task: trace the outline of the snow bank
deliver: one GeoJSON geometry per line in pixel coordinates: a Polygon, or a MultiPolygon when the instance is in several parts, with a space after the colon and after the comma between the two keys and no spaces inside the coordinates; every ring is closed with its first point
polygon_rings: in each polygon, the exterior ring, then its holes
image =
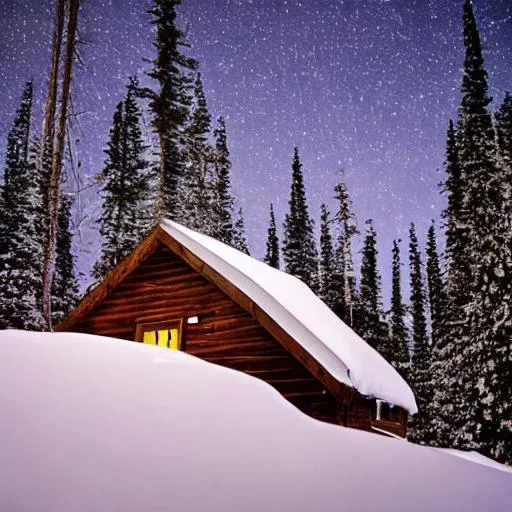
{"type": "Polygon", "coordinates": [[[465,451],[456,449],[431,447],[433,449],[447,454],[465,459],[489,467],[495,468],[505,472],[512,473],[512,467],[504,465],[477,452],[473,451],[465,451]]]}
{"type": "Polygon", "coordinates": [[[329,309],[306,285],[296,278],[279,271],[216,240],[186,228],[172,221],[164,220],[160,226],[171,236],[190,250],[210,266],[233,283],[265,311],[332,375],[339,381],[357,389],[361,394],[378,398],[402,407],[412,414],[418,411],[412,390],[393,367],[329,309]]]}
{"type": "Polygon", "coordinates": [[[510,511],[512,478],[510,474],[398,440],[322,423],[303,415],[264,382],[231,370],[215,366],[188,355],[151,346],[81,334],[47,334],[6,331],[0,333],[0,508],[9,512],[48,511],[220,511],[224,512],[423,511],[510,511]]]}

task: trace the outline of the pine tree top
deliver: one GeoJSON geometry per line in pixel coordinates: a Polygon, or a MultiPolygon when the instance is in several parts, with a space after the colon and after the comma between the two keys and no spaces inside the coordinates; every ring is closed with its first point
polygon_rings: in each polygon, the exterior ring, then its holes
{"type": "Polygon", "coordinates": [[[150,106],[155,115],[153,121],[158,133],[163,134],[186,121],[191,100],[188,92],[191,86],[191,80],[187,73],[197,68],[197,61],[185,55],[181,50],[190,46],[186,39],[184,32],[177,27],[176,20],[177,16],[176,7],[181,4],[181,0],[154,0],[152,5],[147,12],[153,16],[151,23],[156,26],[156,37],[153,45],[157,50],[152,69],[145,73],[151,78],[157,81],[161,89],[157,92],[149,88],[143,88],[139,91],[140,95],[150,99],[150,106]]]}
{"type": "Polygon", "coordinates": [[[488,88],[487,77],[487,73],[484,67],[484,62],[479,34],[471,0],[466,0],[464,4],[463,15],[464,39],[465,52],[464,67],[464,72],[462,84],[462,92],[463,94],[461,106],[462,110],[469,110],[475,113],[484,110],[492,100],[487,94],[488,88]]]}
{"type": "Polygon", "coordinates": [[[366,221],[366,233],[363,244],[361,268],[360,300],[364,303],[367,310],[374,312],[379,312],[381,308],[381,282],[377,264],[377,258],[378,254],[376,242],[376,232],[371,218],[366,221]]]}
{"type": "Polygon", "coordinates": [[[279,258],[279,242],[277,234],[277,230],[274,211],[272,202],[270,205],[270,218],[267,238],[266,247],[266,253],[264,258],[264,262],[273,267],[279,269],[280,265],[279,258]]]}
{"type": "Polygon", "coordinates": [[[201,73],[197,72],[194,88],[195,106],[192,115],[192,120],[189,131],[192,136],[199,138],[201,142],[206,143],[211,127],[211,115],[208,109],[207,103],[202,80],[201,73]]]}

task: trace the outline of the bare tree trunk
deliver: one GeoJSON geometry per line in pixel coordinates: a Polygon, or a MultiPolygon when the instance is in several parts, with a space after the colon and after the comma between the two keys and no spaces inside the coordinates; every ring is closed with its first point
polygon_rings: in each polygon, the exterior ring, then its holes
{"type": "Polygon", "coordinates": [[[80,0],[68,0],[69,4],[67,26],[67,38],[64,59],[63,77],[61,95],[61,104],[57,129],[54,136],[52,165],[49,189],[48,205],[49,229],[44,253],[43,272],[43,285],[42,304],[43,314],[47,327],[51,331],[51,293],[58,223],[58,219],[63,152],[64,148],[67,122],[67,113],[70,95],[73,62],[76,42],[76,36],[78,21],[78,15],[80,0]]]}
{"type": "Polygon", "coordinates": [[[65,0],[57,0],[56,4],[55,23],[53,38],[51,64],[48,93],[45,104],[42,134],[42,138],[41,157],[48,138],[54,135],[56,103],[58,88],[58,77],[64,25],[65,13],[65,0]]]}

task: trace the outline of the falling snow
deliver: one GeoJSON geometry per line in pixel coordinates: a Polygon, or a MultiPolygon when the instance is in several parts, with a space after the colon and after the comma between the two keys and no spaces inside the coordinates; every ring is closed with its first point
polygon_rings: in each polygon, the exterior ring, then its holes
{"type": "MultiPolygon", "coordinates": [[[[234,190],[244,209],[252,253],[263,256],[268,204],[273,201],[279,225],[287,208],[293,145],[300,146],[307,193],[313,214],[318,220],[321,201],[333,202],[333,188],[343,168],[360,226],[368,218],[374,219],[380,238],[381,265],[390,267],[392,238],[405,237],[409,223],[414,220],[420,233],[425,232],[432,217],[438,217],[444,205],[439,190],[448,118],[456,117],[463,59],[462,37],[462,1],[432,0],[282,0],[182,0],[180,25],[185,28],[192,46],[190,52],[200,63],[211,112],[227,118],[232,157],[234,190]]],[[[73,86],[73,108],[78,115],[72,126],[72,136],[86,187],[101,168],[114,105],[121,99],[128,76],[148,69],[153,34],[143,7],[149,3],[138,0],[83,0],[79,51],[83,65],[78,65],[73,86]]],[[[54,1],[48,0],[0,0],[0,89],[2,93],[0,124],[0,158],[3,162],[6,135],[16,109],[24,82],[33,76],[39,96],[38,111],[46,82],[54,1]]],[[[495,106],[512,86],[511,74],[512,6],[509,0],[474,0],[495,106]]],[[[88,271],[98,244],[94,221],[99,215],[99,204],[84,195],[83,213],[86,218],[80,248],[81,268],[88,271]]]]}

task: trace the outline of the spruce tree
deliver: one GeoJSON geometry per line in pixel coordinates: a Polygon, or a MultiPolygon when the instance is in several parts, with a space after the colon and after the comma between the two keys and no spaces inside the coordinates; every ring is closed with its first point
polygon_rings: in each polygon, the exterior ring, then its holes
{"type": "Polygon", "coordinates": [[[152,223],[153,217],[150,183],[151,177],[150,165],[144,156],[146,149],[143,143],[140,125],[141,113],[134,97],[138,86],[135,79],[130,79],[124,100],[118,103],[113,118],[109,141],[105,152],[107,156],[103,170],[97,177],[102,186],[102,193],[104,200],[102,208],[102,215],[98,222],[103,239],[100,258],[94,267],[93,274],[98,279],[102,278],[140,242],[152,223]]]}
{"type": "Polygon", "coordinates": [[[52,284],[52,322],[54,325],[63,320],[75,305],[78,298],[78,282],[75,273],[75,259],[72,250],[71,210],[73,203],[73,198],[69,195],[63,194],[60,202],[59,221],[59,225],[56,249],[56,253],[54,277],[52,284]]]}
{"type": "Polygon", "coordinates": [[[431,350],[428,342],[425,306],[425,296],[423,282],[423,276],[421,256],[414,224],[411,224],[409,235],[410,290],[411,291],[410,302],[412,321],[412,340],[413,344],[412,363],[410,374],[410,382],[414,391],[419,411],[412,418],[408,437],[416,442],[429,443],[428,433],[430,428],[430,405],[432,398],[432,388],[430,371],[431,357],[431,350]]]}
{"type": "Polygon", "coordinates": [[[335,266],[336,262],[330,226],[332,222],[329,211],[326,205],[322,203],[321,208],[320,241],[320,251],[319,274],[320,279],[319,296],[333,311],[336,305],[336,300],[339,294],[339,290],[334,289],[333,285],[334,283],[335,266]]]}
{"type": "Polygon", "coordinates": [[[240,207],[238,211],[237,215],[235,219],[233,235],[232,243],[232,247],[248,255],[250,255],[245,232],[245,226],[242,207],[240,207]]]}
{"type": "Polygon", "coordinates": [[[377,260],[378,253],[377,248],[377,235],[371,219],[366,221],[367,228],[362,251],[361,274],[361,280],[356,314],[354,320],[354,324],[356,331],[365,341],[382,355],[388,361],[392,358],[391,347],[388,336],[388,329],[383,317],[381,290],[381,280],[377,260]]]}
{"type": "Polygon", "coordinates": [[[186,158],[184,151],[183,135],[190,113],[192,80],[188,74],[197,67],[196,61],[184,54],[183,50],[189,46],[184,33],[176,25],[176,10],[182,0],[153,0],[152,6],[148,11],[152,18],[152,23],[155,27],[155,41],[156,57],[152,62],[152,69],[146,74],[158,83],[158,91],[147,88],[141,88],[140,95],[147,98],[153,114],[153,125],[158,135],[160,144],[160,169],[156,196],[156,210],[158,221],[164,216],[174,220],[178,212],[179,196],[178,185],[182,176],[186,158]]]}
{"type": "Polygon", "coordinates": [[[464,329],[458,338],[463,349],[458,380],[460,384],[452,387],[453,396],[461,397],[456,404],[456,433],[454,441],[456,445],[478,450],[502,461],[511,461],[512,431],[510,420],[512,416],[512,353],[509,342],[512,332],[512,313],[509,306],[512,300],[512,231],[510,185],[510,176],[505,166],[500,166],[492,118],[488,106],[491,100],[488,94],[487,75],[484,66],[478,30],[471,2],[467,0],[464,5],[464,34],[465,56],[461,106],[459,110],[458,137],[459,155],[464,183],[463,208],[470,230],[468,249],[471,277],[468,302],[464,307],[464,329]]]}
{"type": "Polygon", "coordinates": [[[355,217],[351,210],[351,203],[346,186],[342,181],[335,186],[335,199],[337,200],[338,208],[335,218],[337,225],[337,245],[335,255],[335,269],[332,278],[332,285],[335,305],[334,312],[346,323],[352,327],[354,324],[354,310],[356,299],[356,288],[354,268],[352,253],[352,239],[357,232],[357,228],[355,222],[355,217]]]}
{"type": "MultiPolygon", "coordinates": [[[[506,92],[504,99],[495,115],[495,123],[497,138],[498,151],[499,151],[500,165],[510,178],[512,173],[512,95],[510,92],[506,92]]],[[[508,181],[510,184],[510,179],[508,181]]]]}
{"type": "Polygon", "coordinates": [[[390,320],[391,354],[390,362],[404,378],[408,379],[410,366],[408,342],[408,334],[405,320],[406,308],[402,300],[401,268],[400,245],[401,240],[394,240],[392,252],[392,288],[390,320]]]}
{"type": "Polygon", "coordinates": [[[230,179],[231,168],[230,155],[227,142],[226,124],[223,117],[219,117],[217,123],[217,127],[214,132],[215,140],[214,167],[214,174],[212,188],[213,205],[212,207],[213,227],[212,236],[224,243],[231,245],[233,240],[233,208],[234,202],[231,191],[231,177],[230,179]]]}
{"type": "Polygon", "coordinates": [[[281,268],[280,267],[279,248],[279,242],[277,234],[276,222],[272,202],[270,208],[270,219],[267,238],[266,247],[266,251],[264,259],[264,262],[273,267],[277,269],[281,268]]]}
{"type": "Polygon", "coordinates": [[[443,336],[443,329],[445,321],[445,316],[447,312],[447,305],[438,252],[437,251],[437,245],[435,227],[434,221],[432,221],[427,234],[426,252],[427,258],[426,268],[428,289],[428,300],[430,307],[430,317],[432,345],[435,346],[443,336]]]}
{"type": "Polygon", "coordinates": [[[446,172],[445,190],[447,194],[448,206],[443,215],[446,223],[446,246],[445,257],[447,262],[448,272],[447,290],[452,306],[452,317],[460,318],[463,314],[461,309],[467,302],[471,279],[470,260],[468,248],[470,242],[469,237],[469,220],[463,207],[464,187],[461,164],[458,152],[457,135],[452,121],[450,119],[447,135],[445,168],[446,172]]]}
{"type": "Polygon", "coordinates": [[[185,150],[186,162],[179,179],[176,217],[177,221],[196,231],[210,235],[214,235],[213,231],[218,223],[212,218],[213,210],[212,204],[213,200],[211,188],[211,165],[213,161],[213,149],[208,141],[209,133],[211,129],[211,116],[208,109],[200,73],[198,73],[195,81],[194,94],[195,99],[191,122],[187,127],[185,133],[187,145],[185,150]]]}
{"type": "Polygon", "coordinates": [[[7,140],[4,182],[2,189],[2,204],[3,208],[1,232],[0,277],[0,320],[3,327],[26,328],[41,328],[43,324],[39,301],[41,294],[41,265],[42,253],[40,233],[41,229],[39,214],[41,210],[41,198],[37,176],[29,160],[29,149],[33,91],[32,82],[27,82],[24,89],[21,102],[7,140]]]}
{"type": "Polygon", "coordinates": [[[299,158],[298,148],[295,146],[292,164],[292,174],[291,195],[289,203],[290,211],[286,214],[284,222],[283,259],[286,272],[300,279],[310,287],[314,292],[318,292],[318,258],[314,234],[314,223],[309,214],[305,193],[302,171],[302,165],[299,158]]]}
{"type": "Polygon", "coordinates": [[[463,206],[465,187],[459,153],[458,138],[452,121],[450,121],[447,133],[445,168],[446,172],[445,189],[448,205],[443,214],[445,220],[446,236],[445,262],[447,270],[445,288],[447,305],[442,324],[442,330],[436,337],[436,342],[432,349],[432,360],[431,371],[433,383],[433,396],[431,406],[431,439],[439,446],[454,446],[456,433],[463,427],[460,412],[464,407],[465,399],[462,388],[462,381],[464,373],[463,354],[465,347],[462,341],[468,330],[465,307],[468,302],[471,279],[470,248],[470,220],[463,206]]]}

